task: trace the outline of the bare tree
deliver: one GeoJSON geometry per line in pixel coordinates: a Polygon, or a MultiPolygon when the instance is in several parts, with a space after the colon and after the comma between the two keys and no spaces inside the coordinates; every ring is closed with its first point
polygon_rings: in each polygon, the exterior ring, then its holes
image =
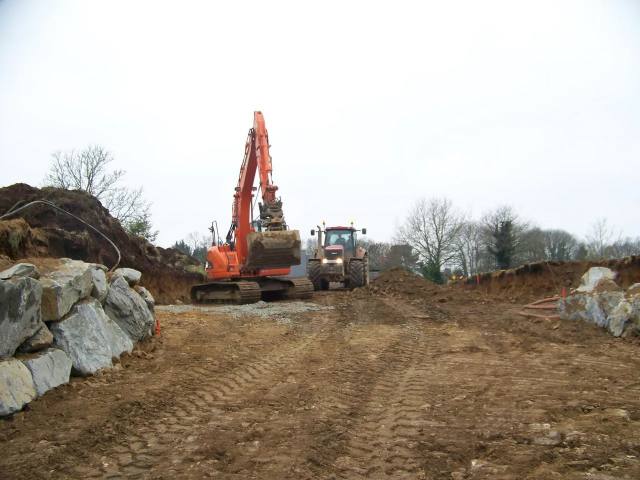
{"type": "Polygon", "coordinates": [[[606,251],[608,258],[621,258],[633,255],[640,255],[640,236],[634,239],[626,237],[628,238],[618,240],[612,244],[607,247],[606,251]]]}
{"type": "Polygon", "coordinates": [[[210,234],[203,234],[199,232],[190,232],[181,243],[188,246],[188,250],[190,251],[190,255],[199,260],[204,265],[206,261],[207,250],[212,243],[212,238],[210,234]]]}
{"type": "Polygon", "coordinates": [[[545,230],[544,233],[546,260],[566,261],[570,260],[574,257],[579,246],[577,239],[573,235],[566,231],[558,229],[554,229],[550,230],[545,230]]]}
{"type": "Polygon", "coordinates": [[[405,243],[411,246],[417,254],[424,265],[425,275],[432,280],[442,281],[441,272],[443,265],[451,263],[455,260],[457,252],[456,245],[463,223],[464,218],[453,206],[451,200],[444,198],[433,198],[428,200],[422,199],[416,202],[410,212],[404,224],[400,227],[399,232],[401,243],[405,243]]]}
{"type": "Polygon", "coordinates": [[[115,189],[118,182],[123,176],[125,172],[121,170],[108,171],[108,166],[113,160],[111,154],[100,146],[95,145],[78,152],[74,150],[63,152],[59,151],[52,154],[53,160],[50,170],[45,179],[46,185],[69,190],[81,190],[101,200],[106,193],[115,189]]]}
{"type": "Polygon", "coordinates": [[[358,240],[358,244],[362,247],[367,250],[369,261],[369,265],[371,270],[379,271],[385,268],[390,246],[388,243],[382,242],[378,242],[360,237],[358,240]]]}
{"type": "Polygon", "coordinates": [[[608,257],[608,247],[614,243],[614,239],[616,235],[613,229],[608,224],[606,218],[600,218],[592,224],[590,233],[586,237],[586,245],[588,252],[588,256],[593,259],[606,258],[608,257]]]}
{"type": "Polygon", "coordinates": [[[546,249],[546,238],[545,231],[537,227],[533,227],[523,231],[520,238],[518,255],[514,259],[516,264],[523,263],[534,262],[548,259],[546,249]]]}
{"type": "Polygon", "coordinates": [[[44,180],[44,185],[70,190],[81,190],[97,198],[122,225],[131,234],[141,236],[153,242],[159,232],[152,230],[150,204],[144,200],[142,188],[132,189],[119,185],[125,173],[123,170],[109,170],[109,165],[113,160],[112,154],[100,146],[96,145],[88,147],[81,151],[56,152],[52,154],[52,164],[49,171],[44,180]]]}
{"type": "Polygon", "coordinates": [[[483,236],[482,226],[478,222],[470,221],[463,222],[463,224],[456,242],[457,256],[457,266],[465,276],[474,275],[478,273],[482,254],[483,236]]]}

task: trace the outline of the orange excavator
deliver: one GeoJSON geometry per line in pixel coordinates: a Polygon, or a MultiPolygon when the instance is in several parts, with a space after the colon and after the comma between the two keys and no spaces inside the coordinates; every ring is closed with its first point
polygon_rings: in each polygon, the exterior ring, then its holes
{"type": "Polygon", "coordinates": [[[295,299],[309,298],[313,291],[313,285],[307,278],[283,278],[290,273],[290,266],[301,264],[301,243],[299,231],[289,230],[284,218],[281,199],[275,196],[278,188],[272,181],[272,161],[269,151],[269,140],[262,112],[255,111],[253,127],[249,131],[245,147],[245,152],[233,200],[231,225],[224,241],[220,238],[216,223],[212,223],[213,245],[208,249],[206,271],[209,282],[191,287],[191,297],[194,302],[252,303],[262,299],[295,299]],[[259,204],[259,218],[253,219],[255,190],[259,189],[262,200],[259,204]],[[253,187],[257,170],[259,174],[259,187],[253,187]]]}

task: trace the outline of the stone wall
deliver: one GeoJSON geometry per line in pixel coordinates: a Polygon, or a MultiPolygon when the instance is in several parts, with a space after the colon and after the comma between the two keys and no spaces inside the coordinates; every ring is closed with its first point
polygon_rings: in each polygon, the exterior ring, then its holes
{"type": "Polygon", "coordinates": [[[105,266],[69,259],[57,259],[39,267],[28,263],[19,263],[0,273],[0,416],[7,415],[19,410],[26,404],[51,389],[68,382],[71,375],[85,376],[113,366],[113,361],[125,352],[131,352],[135,343],[153,336],[155,331],[154,299],[146,289],[138,285],[141,275],[137,270],[122,268],[109,275],[105,266]]]}

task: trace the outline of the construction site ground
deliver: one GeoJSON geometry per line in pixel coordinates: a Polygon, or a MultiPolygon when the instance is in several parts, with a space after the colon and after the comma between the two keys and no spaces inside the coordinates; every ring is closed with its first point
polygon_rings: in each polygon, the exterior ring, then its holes
{"type": "Polygon", "coordinates": [[[427,479],[640,479],[640,359],[637,342],[614,338],[595,326],[562,320],[528,319],[517,314],[521,306],[467,291],[434,290],[413,295],[409,289],[395,292],[319,292],[308,302],[280,302],[276,314],[262,315],[269,307],[159,307],[162,335],[122,359],[118,368],[87,379],[76,379],[30,404],[28,409],[0,422],[0,479],[81,478],[357,479],[362,478],[427,479]]]}

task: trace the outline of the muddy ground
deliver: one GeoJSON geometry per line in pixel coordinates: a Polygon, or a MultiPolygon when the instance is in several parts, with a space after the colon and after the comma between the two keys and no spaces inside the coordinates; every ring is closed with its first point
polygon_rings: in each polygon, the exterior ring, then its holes
{"type": "Polygon", "coordinates": [[[233,309],[165,307],[157,311],[162,325],[162,337],[122,360],[119,368],[88,379],[78,379],[45,395],[9,420],[0,421],[0,479],[83,478],[356,479],[360,478],[437,479],[640,479],[640,347],[635,342],[613,338],[597,327],[564,321],[531,320],[517,315],[518,304],[495,302],[476,293],[435,291],[417,298],[403,294],[331,292],[316,294],[311,303],[333,308],[271,315],[235,315],[233,309]]]}

